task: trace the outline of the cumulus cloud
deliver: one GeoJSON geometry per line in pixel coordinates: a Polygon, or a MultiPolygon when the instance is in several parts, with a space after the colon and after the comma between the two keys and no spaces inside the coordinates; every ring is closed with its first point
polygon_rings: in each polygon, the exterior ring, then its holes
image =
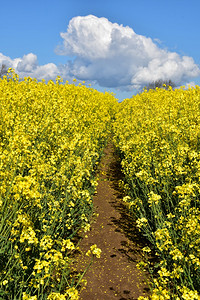
{"type": "Polygon", "coordinates": [[[11,58],[0,53],[0,65],[4,64],[9,68],[13,68],[18,75],[22,78],[26,76],[29,76],[33,78],[37,78],[38,80],[45,79],[47,80],[54,79],[60,74],[59,68],[54,64],[50,63],[43,65],[40,66],[38,63],[37,57],[35,54],[31,53],[28,54],[23,56],[22,58],[18,58],[12,59],[11,58]]]}
{"type": "Polygon", "coordinates": [[[152,81],[160,79],[170,79],[178,85],[200,75],[200,70],[191,57],[185,56],[181,56],[175,52],[170,52],[160,48],[157,45],[152,39],[135,33],[133,29],[127,26],[125,27],[116,23],[111,23],[107,18],[99,18],[93,15],[89,15],[84,17],[79,16],[71,19],[66,32],[60,34],[63,39],[63,44],[57,49],[57,53],[75,58],[68,65],[68,69],[70,65],[70,73],[81,80],[90,80],[94,81],[100,85],[106,87],[111,87],[125,89],[139,88],[152,81]]]}
{"type": "Polygon", "coordinates": [[[63,42],[61,46],[57,47],[56,52],[58,54],[67,56],[65,64],[57,66],[53,63],[49,63],[44,65],[39,65],[36,54],[30,53],[20,58],[12,59],[0,53],[0,66],[3,62],[6,66],[14,68],[20,77],[29,76],[39,79],[55,79],[58,75],[62,76],[64,80],[72,80],[74,77],[81,81],[83,80],[88,81],[106,88],[115,88],[125,90],[139,89],[151,82],[161,79],[164,80],[171,80],[177,85],[181,85],[191,81],[195,77],[200,76],[200,69],[195,63],[192,57],[182,56],[175,52],[171,52],[159,47],[159,41],[135,33],[132,28],[114,23],[105,18],[99,18],[92,15],[86,16],[78,16],[71,19],[67,28],[66,32],[60,33],[63,42]]]}

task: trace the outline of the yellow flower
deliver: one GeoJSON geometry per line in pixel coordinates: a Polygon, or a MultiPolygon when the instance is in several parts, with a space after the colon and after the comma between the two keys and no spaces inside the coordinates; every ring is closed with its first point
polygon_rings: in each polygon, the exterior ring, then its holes
{"type": "Polygon", "coordinates": [[[96,244],[93,245],[89,248],[91,249],[87,251],[86,255],[89,256],[91,254],[92,254],[98,258],[100,258],[100,256],[102,251],[99,247],[98,249],[96,244]]]}
{"type": "Polygon", "coordinates": [[[72,300],[78,300],[79,298],[78,290],[77,290],[73,287],[66,290],[66,295],[70,297],[69,299],[72,300]]]}
{"type": "Polygon", "coordinates": [[[44,235],[41,240],[40,243],[40,247],[42,250],[46,250],[51,249],[54,243],[50,235],[44,235]]]}
{"type": "Polygon", "coordinates": [[[27,294],[25,293],[27,292],[23,292],[22,300],[37,300],[38,299],[37,296],[30,296],[27,294]]]}
{"type": "Polygon", "coordinates": [[[66,296],[57,292],[52,292],[47,298],[47,300],[66,300],[66,296]]]}
{"type": "Polygon", "coordinates": [[[161,200],[161,196],[156,194],[152,191],[148,194],[149,199],[148,197],[148,201],[151,207],[152,204],[158,205],[159,201],[161,200]]]}
{"type": "Polygon", "coordinates": [[[147,253],[151,252],[151,250],[148,246],[143,248],[142,249],[143,252],[147,252],[147,253]]]}
{"type": "Polygon", "coordinates": [[[61,251],[65,251],[66,249],[73,250],[75,249],[75,247],[73,243],[70,239],[66,239],[65,241],[63,238],[61,251]]]}
{"type": "Polygon", "coordinates": [[[168,291],[165,289],[161,287],[160,287],[153,289],[153,292],[151,298],[153,300],[165,300],[170,299],[170,295],[169,291],[168,291]]]}
{"type": "Polygon", "coordinates": [[[195,290],[191,290],[188,288],[184,286],[182,286],[184,287],[180,289],[182,293],[182,298],[185,300],[200,300],[200,295],[197,294],[199,293],[195,290]]]}
{"type": "Polygon", "coordinates": [[[148,224],[148,220],[147,219],[143,217],[144,218],[137,219],[136,222],[137,225],[136,225],[139,229],[146,226],[148,224]]]}
{"type": "Polygon", "coordinates": [[[84,232],[90,231],[91,224],[90,226],[90,224],[86,224],[85,226],[84,224],[84,232]]]}
{"type": "Polygon", "coordinates": [[[178,260],[179,259],[180,260],[184,258],[184,256],[179,249],[175,248],[169,252],[172,256],[173,260],[178,260]]]}
{"type": "Polygon", "coordinates": [[[33,227],[29,227],[27,228],[23,228],[22,232],[20,236],[20,243],[24,243],[27,239],[28,243],[29,244],[36,244],[37,246],[38,240],[39,239],[37,239],[35,231],[31,228],[33,227]]]}

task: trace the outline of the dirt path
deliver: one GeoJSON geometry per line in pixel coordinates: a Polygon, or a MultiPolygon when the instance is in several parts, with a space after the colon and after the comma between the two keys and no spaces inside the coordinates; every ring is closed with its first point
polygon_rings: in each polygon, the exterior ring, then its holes
{"type": "Polygon", "coordinates": [[[87,281],[87,287],[81,291],[80,300],[107,300],[111,299],[124,300],[133,300],[148,293],[148,286],[145,282],[144,277],[136,267],[138,261],[141,248],[145,246],[141,241],[134,229],[133,221],[128,213],[121,203],[120,199],[121,195],[117,188],[119,179],[121,175],[120,172],[119,163],[116,159],[112,144],[109,144],[105,150],[105,154],[102,159],[100,166],[99,180],[96,194],[94,200],[95,211],[98,216],[92,226],[91,231],[87,234],[88,238],[84,238],[80,243],[80,247],[82,255],[79,258],[79,269],[83,271],[90,259],[85,254],[92,244],[96,244],[102,251],[101,258],[96,259],[84,277],[87,281]]]}

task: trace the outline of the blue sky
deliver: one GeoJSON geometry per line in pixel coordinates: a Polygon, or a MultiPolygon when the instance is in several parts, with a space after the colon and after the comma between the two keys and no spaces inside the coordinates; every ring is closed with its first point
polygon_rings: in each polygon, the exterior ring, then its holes
{"type": "Polygon", "coordinates": [[[40,77],[48,72],[47,80],[59,73],[66,79],[76,77],[81,81],[86,79],[87,83],[91,82],[94,87],[102,91],[106,90],[115,92],[117,97],[121,100],[134,94],[151,79],[166,76],[170,79],[177,80],[177,85],[191,82],[200,85],[200,75],[199,71],[200,61],[200,20],[199,16],[200,6],[200,1],[172,0],[164,1],[150,0],[103,0],[99,1],[89,0],[75,0],[71,1],[65,0],[42,0],[28,1],[21,0],[15,1],[11,0],[1,2],[0,51],[0,63],[6,63],[10,66],[16,66],[21,76],[29,74],[40,77]],[[90,17],[78,19],[77,16],[86,17],[91,15],[90,17]],[[70,22],[72,31],[67,28],[70,22]],[[91,39],[96,39],[95,44],[91,39]]]}

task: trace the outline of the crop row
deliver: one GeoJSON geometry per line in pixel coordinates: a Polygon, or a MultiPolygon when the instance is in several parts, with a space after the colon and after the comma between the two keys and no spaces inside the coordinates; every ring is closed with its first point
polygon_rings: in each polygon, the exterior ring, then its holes
{"type": "Polygon", "coordinates": [[[73,253],[77,246],[77,236],[81,231],[89,229],[91,216],[93,207],[92,198],[96,186],[95,171],[110,132],[112,113],[117,100],[109,93],[104,94],[83,85],[63,84],[59,77],[55,84],[52,80],[47,83],[28,78],[21,81],[13,71],[9,69],[9,77],[0,80],[0,245],[0,299],[32,300],[41,299],[77,299],[78,295],[77,287],[82,275],[72,272],[73,253]]]}
{"type": "MultiPolygon", "coordinates": [[[[125,177],[124,184],[127,195],[124,199],[131,212],[135,215],[137,227],[148,239],[152,246],[142,249],[147,253],[153,249],[157,259],[158,263],[153,266],[147,261],[146,266],[154,277],[154,282],[152,294],[152,299],[177,299],[200,299],[200,166],[200,87],[186,89],[182,88],[174,90],[159,89],[146,91],[122,102],[116,115],[116,121],[114,125],[114,142],[120,153],[122,167],[125,177]]],[[[140,299],[148,299],[141,296],[140,299]]]]}

